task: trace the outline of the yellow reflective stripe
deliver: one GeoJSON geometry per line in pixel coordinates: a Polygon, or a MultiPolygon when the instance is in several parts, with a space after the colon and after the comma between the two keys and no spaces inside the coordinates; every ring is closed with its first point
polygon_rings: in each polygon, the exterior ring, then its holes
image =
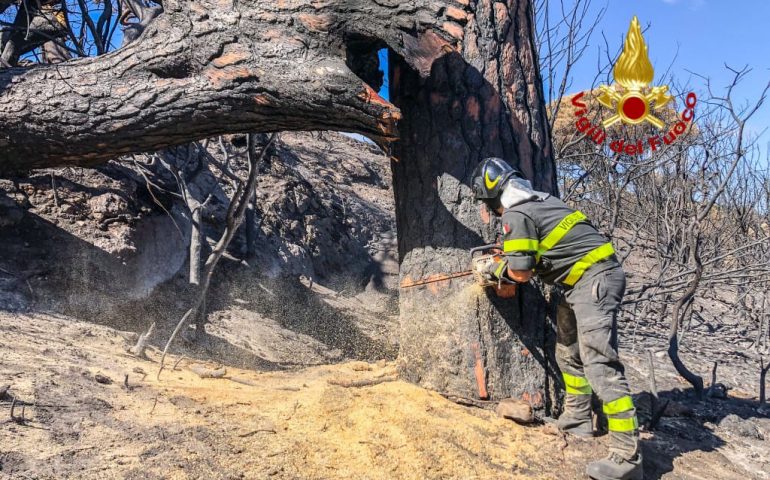
{"type": "Polygon", "coordinates": [[[576,283],[590,266],[614,254],[614,249],[611,243],[608,242],[587,253],[587,254],[574,264],[566,278],[563,282],[565,285],[572,286],[576,283]]]}
{"type": "Polygon", "coordinates": [[[503,244],[503,248],[504,252],[532,251],[538,251],[538,243],[537,239],[523,238],[515,239],[505,240],[503,244]]]}
{"type": "Polygon", "coordinates": [[[632,431],[638,429],[638,421],[636,415],[635,417],[621,419],[609,417],[607,418],[608,422],[608,430],[616,432],[627,432],[632,431]]]}
{"type": "Polygon", "coordinates": [[[586,378],[582,377],[574,376],[570,374],[562,372],[565,385],[565,389],[568,394],[583,395],[592,394],[592,389],[589,383],[586,378]]]}
{"type": "Polygon", "coordinates": [[[565,372],[562,373],[565,385],[577,388],[586,386],[590,385],[588,381],[585,377],[575,376],[565,372]]]}
{"type": "Polygon", "coordinates": [[[554,247],[572,228],[576,224],[587,219],[586,215],[579,211],[576,211],[566,216],[550,231],[539,245],[538,252],[536,256],[538,262],[542,254],[554,247]]]}
{"type": "Polygon", "coordinates": [[[500,261],[498,266],[495,271],[494,275],[498,278],[501,278],[503,271],[507,264],[508,263],[504,261],[500,261]]]}
{"type": "Polygon", "coordinates": [[[633,401],[631,396],[626,395],[614,401],[608,402],[603,405],[603,410],[605,414],[609,415],[613,415],[628,411],[633,409],[634,407],[633,401]]]}
{"type": "Polygon", "coordinates": [[[566,393],[576,395],[589,395],[593,393],[592,389],[589,385],[584,387],[578,388],[567,386],[565,388],[566,393]]]}

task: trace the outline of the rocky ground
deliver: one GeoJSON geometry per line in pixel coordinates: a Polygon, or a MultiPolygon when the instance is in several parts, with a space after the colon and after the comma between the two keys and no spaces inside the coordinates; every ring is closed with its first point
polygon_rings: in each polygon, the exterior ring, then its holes
{"type": "MultiPolygon", "coordinates": [[[[338,134],[283,134],[266,165],[255,206],[256,253],[246,260],[247,236],[241,231],[223,262],[210,294],[207,336],[197,344],[177,342],[159,379],[160,346],[190,300],[186,280],[190,217],[175,182],[155,156],[137,156],[93,170],[68,169],[35,173],[28,177],[0,181],[0,478],[323,478],[486,479],[513,478],[580,479],[586,462],[603,455],[606,436],[588,441],[561,437],[542,424],[523,426],[498,417],[490,410],[460,405],[397,378],[397,258],[388,159],[372,146],[338,134]],[[153,321],[158,324],[144,360],[125,352],[153,321]]],[[[665,356],[667,326],[664,319],[621,323],[621,350],[642,415],[649,414],[650,352],[665,413],[654,431],[644,433],[645,478],[710,479],[770,479],[770,417],[757,403],[758,356],[739,333],[748,327],[726,315],[721,328],[692,324],[682,344],[682,359],[708,381],[714,360],[719,362],[718,380],[729,389],[697,402],[665,356]]],[[[211,195],[204,214],[204,231],[210,242],[216,240],[229,189],[216,190],[218,170],[210,167],[191,176],[194,193],[211,195]]],[[[243,166],[243,138],[231,137],[201,145],[215,161],[243,166]]]]}
{"type": "MultiPolygon", "coordinates": [[[[178,316],[189,302],[186,276],[191,230],[191,212],[182,200],[178,183],[162,163],[186,162],[190,195],[208,199],[202,215],[202,229],[209,245],[219,239],[232,187],[212,162],[228,163],[228,173],[244,174],[246,145],[243,137],[230,137],[200,145],[191,162],[188,150],[174,149],[156,154],[127,157],[95,169],[64,169],[35,172],[29,176],[0,181],[0,308],[12,310],[45,310],[70,314],[99,323],[116,323],[138,331],[147,328],[153,321],[165,326],[168,317],[178,316]],[[210,164],[201,168],[201,158],[210,164]]],[[[215,286],[227,284],[229,276],[260,277],[270,280],[302,277],[341,292],[359,296],[368,304],[377,304],[392,320],[396,306],[395,286],[397,266],[389,160],[374,146],[334,133],[282,134],[263,168],[255,201],[253,253],[247,263],[247,237],[244,225],[232,243],[215,286]]],[[[224,303],[230,303],[230,290],[215,288],[212,297],[214,311],[221,291],[224,303]]],[[[239,294],[260,303],[265,290],[252,284],[256,290],[239,294]]]]}

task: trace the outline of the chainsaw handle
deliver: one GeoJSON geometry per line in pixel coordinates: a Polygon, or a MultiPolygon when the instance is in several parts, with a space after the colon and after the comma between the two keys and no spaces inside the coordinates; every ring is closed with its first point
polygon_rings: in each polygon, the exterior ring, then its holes
{"type": "Polygon", "coordinates": [[[470,254],[473,259],[473,255],[478,252],[481,252],[495,248],[499,248],[499,245],[495,243],[491,243],[491,244],[484,245],[476,247],[470,249],[470,254]]]}

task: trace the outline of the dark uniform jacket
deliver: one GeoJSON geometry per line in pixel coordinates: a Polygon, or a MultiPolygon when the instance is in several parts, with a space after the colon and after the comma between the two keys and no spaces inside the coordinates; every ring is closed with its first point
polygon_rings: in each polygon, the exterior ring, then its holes
{"type": "Polygon", "coordinates": [[[505,209],[502,216],[503,242],[503,250],[510,270],[534,270],[546,283],[559,284],[571,287],[589,270],[593,274],[619,266],[611,243],[589,221],[582,212],[576,211],[557,198],[550,195],[542,200],[533,200],[505,209]]]}

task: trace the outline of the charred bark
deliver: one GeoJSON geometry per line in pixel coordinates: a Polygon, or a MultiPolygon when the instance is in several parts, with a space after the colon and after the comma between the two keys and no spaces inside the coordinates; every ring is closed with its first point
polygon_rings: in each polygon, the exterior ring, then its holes
{"type": "Polygon", "coordinates": [[[468,270],[470,261],[469,248],[494,241],[498,225],[483,225],[468,185],[475,165],[486,156],[501,156],[520,168],[539,189],[555,193],[555,177],[534,44],[529,0],[498,2],[482,0],[452,14],[465,25],[455,33],[460,40],[456,47],[436,36],[426,35],[406,48],[407,56],[416,52],[428,59],[422,72],[395,55],[391,62],[391,99],[403,112],[399,139],[393,151],[398,161],[393,163],[401,270],[401,366],[405,378],[443,392],[465,398],[523,398],[537,407],[543,407],[547,398],[546,303],[539,290],[525,285],[513,301],[499,299],[477,287],[467,277],[410,287],[413,283],[434,275],[468,270]]]}
{"type": "Polygon", "coordinates": [[[702,377],[690,371],[681,359],[679,355],[679,326],[684,318],[684,314],[687,310],[688,306],[692,301],[700,283],[703,273],[703,266],[700,258],[699,247],[699,236],[694,230],[691,232],[690,251],[695,263],[695,274],[687,289],[679,299],[673,308],[669,333],[669,344],[667,352],[678,374],[690,383],[693,387],[696,395],[699,399],[702,398],[704,386],[702,377]]]}
{"type": "Polygon", "coordinates": [[[256,0],[230,1],[201,0],[182,2],[164,1],[164,12],[147,25],[139,38],[119,50],[98,57],[24,68],[0,69],[0,173],[52,166],[96,164],[128,152],[151,151],[224,133],[295,130],[338,130],[359,132],[381,143],[394,140],[399,112],[356,75],[346,63],[346,42],[368,38],[391,47],[420,69],[429,69],[432,58],[426,58],[422,51],[408,48],[420,45],[423,38],[439,39],[451,48],[462,33],[460,9],[445,1],[346,0],[261,2],[256,0]]]}
{"type": "Polygon", "coordinates": [[[760,407],[764,407],[766,400],[766,378],[767,374],[770,369],[770,361],[765,367],[763,357],[760,356],[760,366],[759,389],[759,403],[760,407]]]}

